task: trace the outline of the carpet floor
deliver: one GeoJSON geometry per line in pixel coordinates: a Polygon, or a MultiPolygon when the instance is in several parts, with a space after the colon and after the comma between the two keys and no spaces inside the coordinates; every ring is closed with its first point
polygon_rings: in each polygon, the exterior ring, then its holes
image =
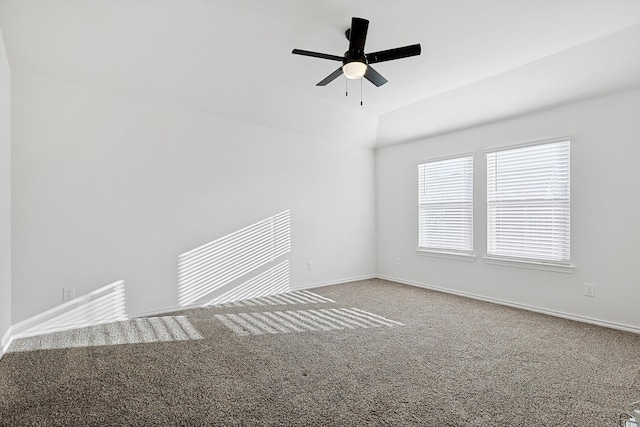
{"type": "Polygon", "coordinates": [[[622,332],[375,279],[185,311],[14,341],[0,363],[0,426],[281,426],[376,426],[615,426],[625,406],[640,399],[640,335],[622,332]]]}

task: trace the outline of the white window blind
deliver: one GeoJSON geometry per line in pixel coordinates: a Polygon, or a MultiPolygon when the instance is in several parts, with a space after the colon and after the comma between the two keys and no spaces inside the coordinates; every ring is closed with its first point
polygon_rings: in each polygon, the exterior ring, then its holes
{"type": "Polygon", "coordinates": [[[488,255],[521,259],[526,261],[568,264],[570,260],[570,144],[569,137],[532,145],[491,152],[487,152],[488,255]]]}
{"type": "Polygon", "coordinates": [[[457,157],[423,162],[418,165],[419,186],[419,249],[424,249],[451,252],[471,253],[473,249],[473,154],[457,157]]]}

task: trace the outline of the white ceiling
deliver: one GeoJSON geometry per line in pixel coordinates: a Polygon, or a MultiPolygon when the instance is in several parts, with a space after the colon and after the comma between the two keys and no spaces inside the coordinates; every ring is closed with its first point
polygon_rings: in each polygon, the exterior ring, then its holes
{"type": "Polygon", "coordinates": [[[33,74],[165,104],[173,105],[331,140],[376,147],[408,141],[640,86],[640,0],[519,1],[457,0],[410,1],[392,0],[368,1],[236,0],[73,0],[0,0],[0,21],[12,72],[33,74]],[[421,42],[423,55],[379,64],[374,67],[390,81],[378,89],[365,80],[362,85],[363,107],[360,103],[360,81],[348,81],[349,97],[345,97],[345,80],[342,76],[324,88],[314,85],[341,65],[336,62],[290,54],[293,48],[342,55],[349,45],[344,35],[353,15],[371,20],[365,49],[370,52],[421,42]]]}

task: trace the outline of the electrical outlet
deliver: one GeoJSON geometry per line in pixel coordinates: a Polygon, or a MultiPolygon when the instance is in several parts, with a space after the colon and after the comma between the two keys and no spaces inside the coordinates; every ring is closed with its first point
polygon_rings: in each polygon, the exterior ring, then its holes
{"type": "Polygon", "coordinates": [[[67,301],[75,299],[75,287],[66,287],[68,288],[63,288],[63,301],[67,301]]]}
{"type": "Polygon", "coordinates": [[[594,284],[586,283],[584,285],[584,295],[590,297],[594,297],[595,295],[595,286],[594,284]]]}
{"type": "Polygon", "coordinates": [[[395,266],[398,267],[400,266],[400,259],[401,258],[397,257],[395,259],[395,266]]]}
{"type": "Polygon", "coordinates": [[[309,270],[309,271],[313,270],[313,265],[312,261],[308,261],[307,264],[307,270],[309,270]]]}

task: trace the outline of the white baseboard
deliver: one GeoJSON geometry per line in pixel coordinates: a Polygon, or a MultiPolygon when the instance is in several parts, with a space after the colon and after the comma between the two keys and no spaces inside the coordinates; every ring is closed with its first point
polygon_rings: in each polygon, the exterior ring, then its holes
{"type": "Polygon", "coordinates": [[[514,302],[495,298],[487,297],[471,293],[454,290],[447,288],[435,286],[413,281],[406,280],[388,276],[380,276],[379,274],[378,278],[408,285],[473,299],[497,304],[525,310],[557,317],[609,328],[640,334],[640,327],[622,324],[599,319],[567,313],[514,302]]]}
{"type": "Polygon", "coordinates": [[[13,338],[21,338],[46,334],[102,324],[127,319],[125,304],[124,281],[119,280],[69,301],[63,303],[50,309],[12,325],[13,338]]]}
{"type": "Polygon", "coordinates": [[[357,281],[374,279],[379,277],[375,275],[367,275],[365,276],[361,276],[326,282],[317,283],[304,285],[293,287],[291,289],[292,291],[312,289],[315,288],[340,284],[344,284],[357,281]]]}
{"type": "MultiPolygon", "coordinates": [[[[76,324],[55,325],[46,329],[32,328],[35,325],[40,324],[48,320],[62,309],[70,307],[77,303],[77,301],[71,301],[54,309],[13,325],[5,334],[0,341],[0,359],[4,355],[15,338],[22,338],[64,331],[78,328],[96,326],[105,322],[104,321],[92,322],[83,321],[76,324]]],[[[295,291],[304,290],[377,278],[375,275],[366,275],[325,282],[314,283],[292,287],[290,291],[295,291]]],[[[127,316],[129,319],[169,314],[169,313],[199,308],[203,308],[202,304],[193,304],[186,306],[174,306],[127,316]]],[[[125,320],[125,317],[120,317],[112,321],[121,320],[125,320]]]]}
{"type": "Polygon", "coordinates": [[[11,325],[4,335],[0,339],[0,359],[1,359],[8,349],[11,344],[13,340],[12,329],[11,325]]]}
{"type": "MultiPolygon", "coordinates": [[[[290,288],[291,291],[295,291],[311,289],[320,287],[346,283],[377,278],[377,275],[368,275],[364,276],[360,276],[332,281],[295,286],[290,288]]],[[[131,316],[133,318],[155,316],[186,310],[204,308],[203,304],[191,304],[186,306],[173,306],[158,310],[149,311],[135,314],[131,316]]]]}
{"type": "MultiPolygon", "coordinates": [[[[377,278],[403,284],[478,300],[525,310],[576,321],[640,334],[640,327],[602,320],[538,307],[475,294],[398,278],[389,276],[377,275],[367,275],[337,280],[296,286],[291,288],[292,291],[304,290],[377,278]]],[[[16,328],[19,324],[9,328],[0,340],[0,359],[5,354],[14,339],[18,337],[29,336],[36,333],[29,333],[16,328]]],[[[202,305],[192,305],[188,306],[175,306],[128,316],[128,318],[134,318],[164,315],[174,312],[198,308],[202,308],[202,305]]],[[[66,325],[62,327],[49,329],[45,332],[37,331],[41,333],[50,333],[79,327],[94,326],[105,322],[99,322],[95,324],[84,323],[80,325],[66,325]]]]}

